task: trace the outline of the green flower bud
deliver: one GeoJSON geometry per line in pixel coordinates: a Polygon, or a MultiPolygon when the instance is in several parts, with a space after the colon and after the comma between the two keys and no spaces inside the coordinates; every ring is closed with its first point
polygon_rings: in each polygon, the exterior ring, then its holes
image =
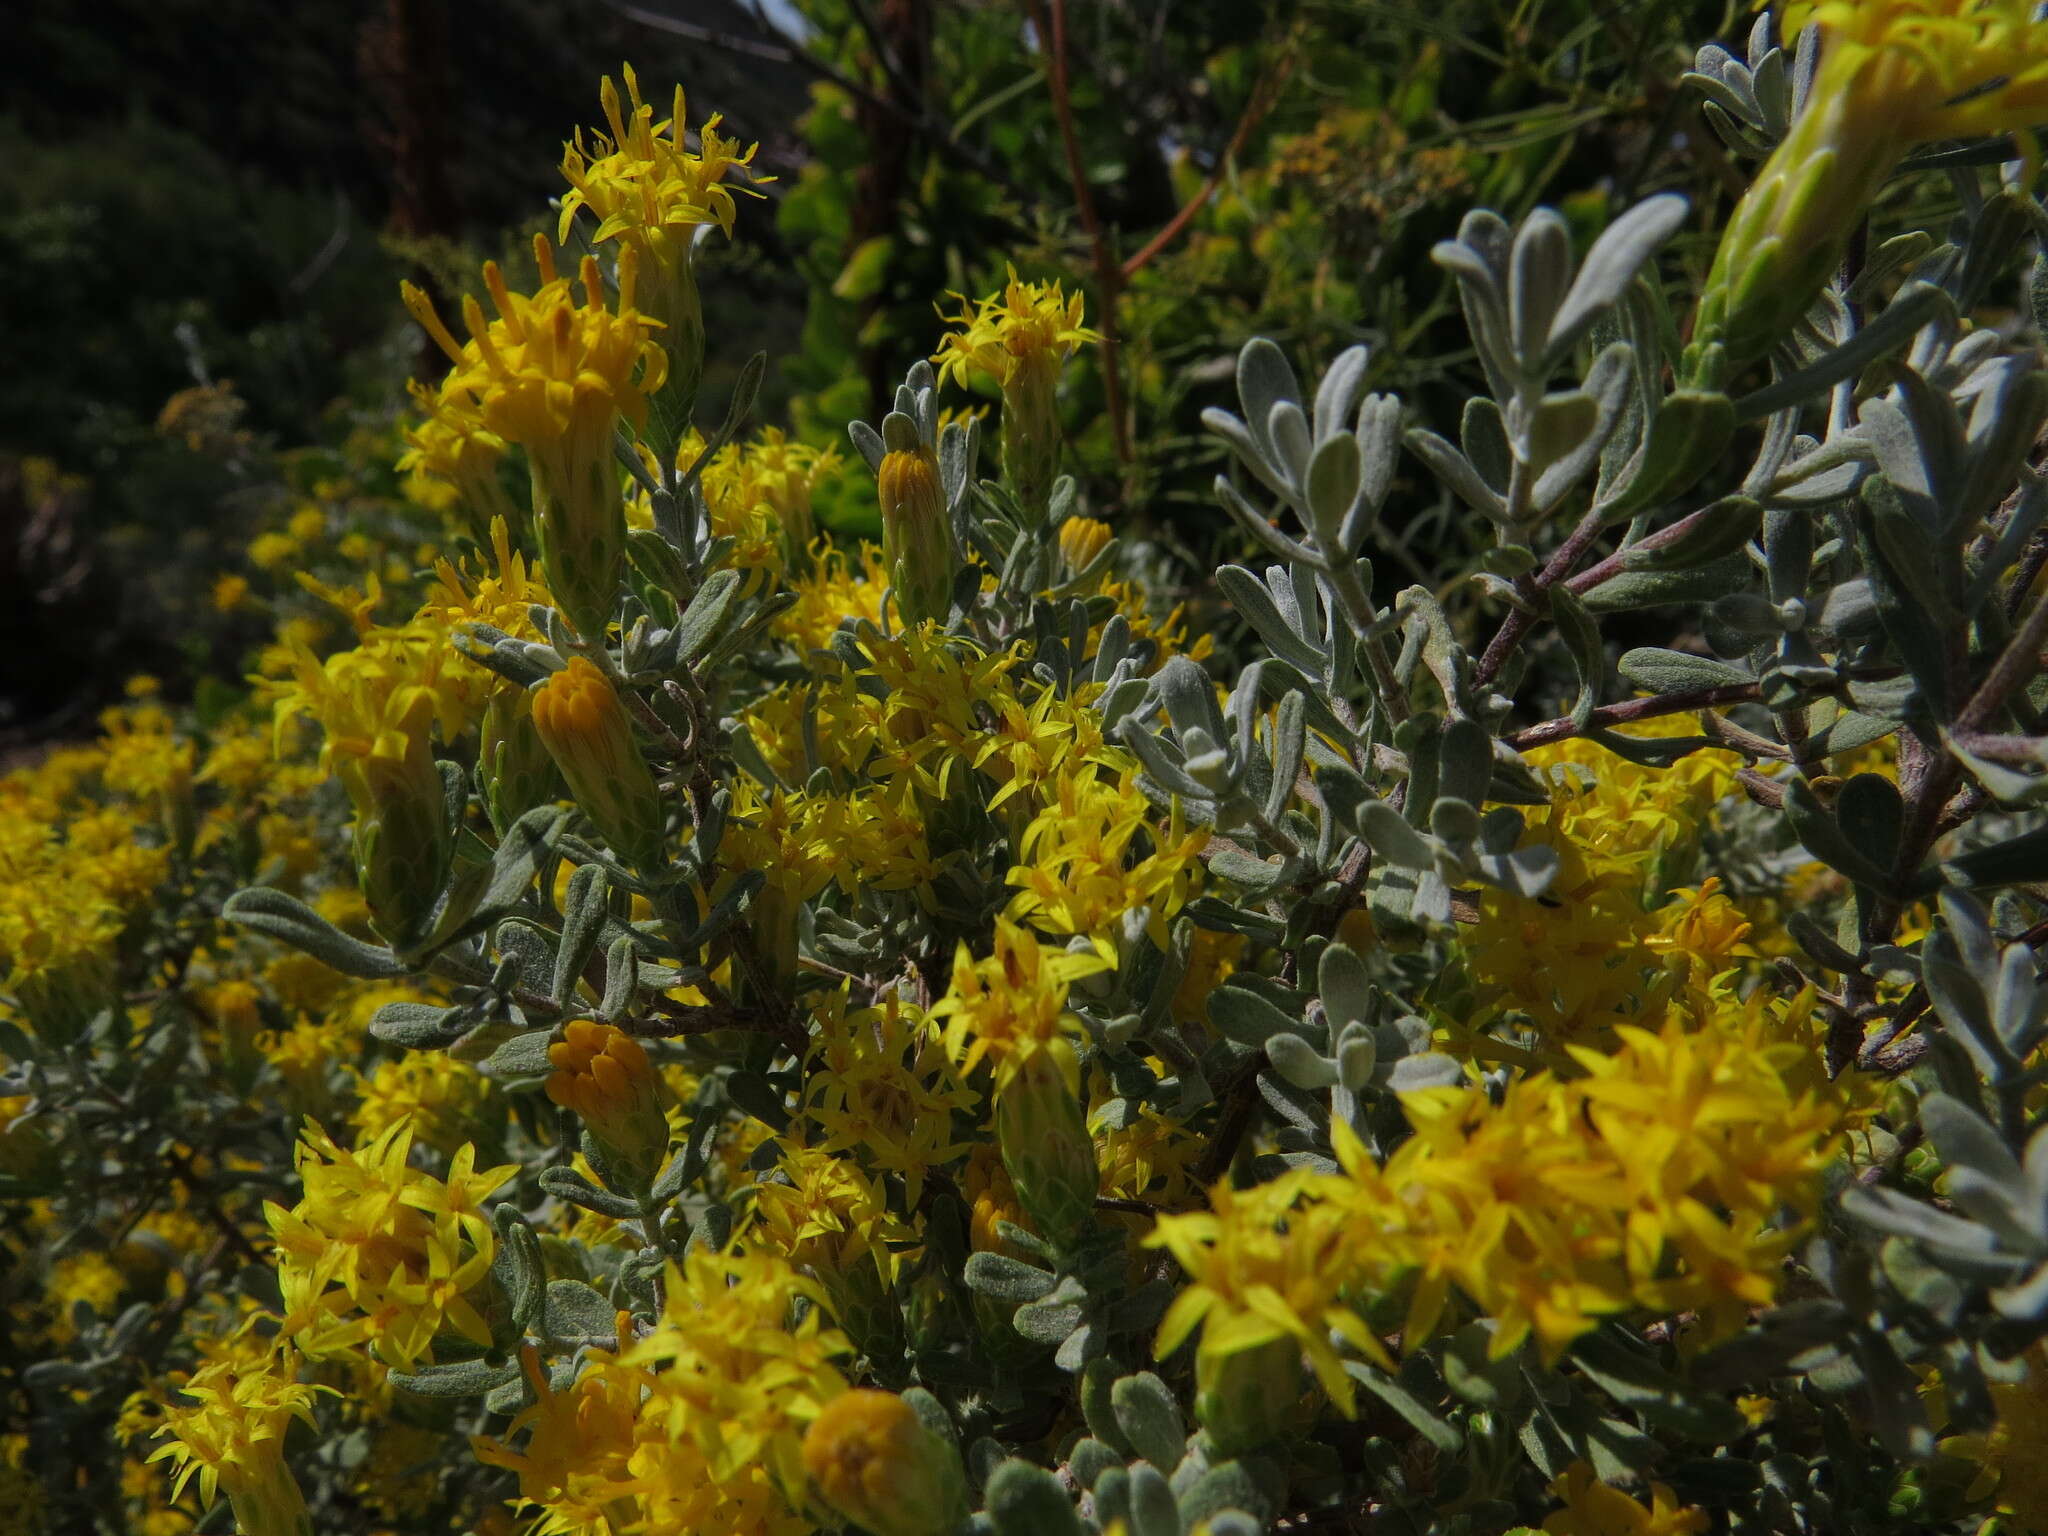
{"type": "Polygon", "coordinates": [[[417,686],[394,695],[376,734],[330,740],[330,757],[356,812],[353,849],[359,884],[377,932],[394,945],[404,946],[425,934],[448,879],[453,845],[444,781],[432,753],[429,733],[436,705],[431,690],[417,686]]]}
{"type": "Polygon", "coordinates": [[[947,1536],[968,1517],[965,1478],[956,1449],[924,1427],[909,1404],[893,1393],[858,1388],[842,1394],[824,1406],[805,1434],[802,1451],[805,1470],[817,1495],[838,1514],[875,1536],[947,1536]]]}
{"type": "Polygon", "coordinates": [[[1092,1226],[1101,1176],[1076,1089],[1078,1066],[1068,1043],[1055,1039],[1023,1056],[994,1093],[998,1140],[1002,1158],[1023,1209],[1056,1244],[1072,1243],[1092,1226]]]}
{"type": "Polygon", "coordinates": [[[580,655],[534,690],[531,705],[533,723],[580,807],[611,847],[635,867],[652,870],[661,864],[665,823],[664,811],[654,778],[639,750],[617,692],[596,666],[580,655]]]}
{"type": "Polygon", "coordinates": [[[533,499],[540,556],[555,603],[579,635],[590,640],[602,640],[612,619],[623,573],[627,532],[622,491],[609,458],[578,464],[568,484],[560,484],[557,476],[534,476],[533,499]]]}
{"type": "Polygon", "coordinates": [[[1205,1344],[1196,1354],[1196,1415],[1221,1456],[1233,1456],[1272,1441],[1283,1429],[1303,1398],[1301,1350],[1295,1339],[1284,1335],[1239,1348],[1214,1349],[1205,1344]]]}
{"type": "Polygon", "coordinates": [[[499,683],[488,700],[481,725],[477,777],[481,798],[493,828],[501,835],[527,811],[563,797],[562,779],[534,724],[529,691],[509,683],[499,683]]]}

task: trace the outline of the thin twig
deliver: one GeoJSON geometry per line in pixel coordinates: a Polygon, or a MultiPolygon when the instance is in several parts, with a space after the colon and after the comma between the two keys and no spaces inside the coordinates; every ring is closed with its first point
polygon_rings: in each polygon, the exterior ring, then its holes
{"type": "Polygon", "coordinates": [[[1570,716],[1548,720],[1505,737],[1505,743],[1519,752],[1580,735],[1585,730],[1752,701],[1758,697],[1759,684],[1753,682],[1722,685],[1636,699],[1594,708],[1583,727],[1570,716]]]}

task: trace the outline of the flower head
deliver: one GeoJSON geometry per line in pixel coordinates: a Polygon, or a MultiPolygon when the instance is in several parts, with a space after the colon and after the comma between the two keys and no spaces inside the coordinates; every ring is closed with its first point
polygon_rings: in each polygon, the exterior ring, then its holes
{"type": "Polygon", "coordinates": [[[876,1536],[944,1536],[965,1518],[965,1488],[957,1454],[922,1425],[911,1405],[893,1393],[860,1388],[843,1394],[827,1404],[807,1430],[802,1447],[805,1468],[818,1495],[838,1513],[876,1536]]]}
{"type": "Polygon", "coordinates": [[[612,683],[584,656],[574,656],[565,669],[550,676],[532,691],[532,722],[584,813],[619,854],[643,866],[659,860],[665,817],[654,779],[635,741],[622,701],[612,683]]]}
{"type": "Polygon", "coordinates": [[[311,1528],[303,1498],[283,1455],[284,1438],[294,1418],[314,1427],[312,1405],[320,1389],[297,1382],[290,1352],[278,1348],[253,1369],[248,1362],[228,1357],[203,1366],[178,1389],[183,1402],[166,1407],[157,1435],[168,1439],[147,1460],[169,1460],[175,1465],[174,1500],[197,1474],[203,1504],[209,1505],[225,1489],[241,1530],[252,1536],[300,1536],[311,1528]]]}
{"type": "Polygon", "coordinates": [[[959,328],[945,335],[931,360],[940,366],[941,379],[967,385],[975,373],[985,374],[1006,389],[1023,370],[1048,367],[1057,370],[1081,345],[1099,340],[1099,334],[1083,326],[1084,298],[1079,292],[1067,296],[1057,280],[1036,283],[1020,281],[1011,267],[1003,290],[971,305],[962,295],[953,295],[962,308],[950,322],[959,328]]]}
{"type": "Polygon", "coordinates": [[[993,953],[978,962],[964,944],[958,949],[949,994],[932,1009],[932,1018],[946,1018],[945,1039],[966,1075],[985,1057],[994,1060],[999,1084],[1015,1073],[1022,1060],[1079,1027],[1064,1008],[1069,984],[1076,977],[1104,970],[1107,964],[1093,954],[1047,950],[1031,931],[1000,917],[996,923],[993,953]]]}
{"type": "Polygon", "coordinates": [[[668,1147],[668,1126],[661,1102],[661,1083],[640,1042],[612,1025],[589,1019],[574,1019],[563,1026],[563,1038],[548,1047],[552,1070],[545,1087],[551,1101],[578,1114],[590,1135],[600,1142],[602,1157],[630,1182],[645,1189],[659,1172],[668,1147]]]}
{"type": "Polygon", "coordinates": [[[278,1248],[279,1279],[286,1307],[285,1332],[311,1357],[346,1352],[367,1341],[385,1362],[403,1369],[430,1353],[433,1338],[445,1325],[478,1345],[490,1346],[493,1334],[481,1310],[497,1241],[481,1202],[519,1170],[512,1164],[476,1173],[473,1146],[459,1148],[445,1181],[408,1166],[412,1135],[409,1123],[400,1123],[353,1150],[342,1148],[316,1126],[308,1126],[296,1157],[304,1194],[290,1210],[272,1201],[264,1208],[278,1248]]]}

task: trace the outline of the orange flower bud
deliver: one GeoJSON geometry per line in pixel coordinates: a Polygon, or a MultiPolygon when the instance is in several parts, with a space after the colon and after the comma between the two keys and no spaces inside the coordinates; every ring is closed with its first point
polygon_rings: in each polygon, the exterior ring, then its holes
{"type": "Polygon", "coordinates": [[[597,667],[580,655],[533,691],[532,720],[581,809],[616,852],[640,868],[654,867],[661,863],[664,815],[654,778],[641,755],[617,692],[597,667]]]}
{"type": "Polygon", "coordinates": [[[549,1099],[581,1117],[588,1135],[599,1143],[599,1159],[630,1186],[643,1191],[657,1176],[668,1151],[669,1131],[661,1105],[659,1080],[640,1042],[615,1027],[591,1019],[576,1019],[565,1025],[562,1039],[549,1046],[548,1056],[555,1069],[545,1084],[549,1099]]]}

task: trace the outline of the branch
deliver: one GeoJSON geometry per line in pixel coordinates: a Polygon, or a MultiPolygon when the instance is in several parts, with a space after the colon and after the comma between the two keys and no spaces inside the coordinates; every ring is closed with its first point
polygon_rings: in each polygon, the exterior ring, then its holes
{"type": "Polygon", "coordinates": [[[1583,728],[1571,717],[1558,717],[1509,735],[1503,740],[1518,752],[1580,735],[1584,730],[1757,700],[1759,689],[1757,682],[1721,685],[1641,698],[1594,708],[1583,728]]]}
{"type": "Polygon", "coordinates": [[[1050,18],[1043,0],[1029,0],[1033,24],[1047,53],[1047,79],[1080,221],[1090,245],[1099,293],[1100,346],[1106,405],[1116,455],[1122,465],[1133,462],[1134,451],[1124,410],[1119,358],[1120,340],[1117,316],[1124,274],[1112,252],[1093,197],[1072,110],[1067,66],[1065,0],[1050,0],[1050,18]]]}

